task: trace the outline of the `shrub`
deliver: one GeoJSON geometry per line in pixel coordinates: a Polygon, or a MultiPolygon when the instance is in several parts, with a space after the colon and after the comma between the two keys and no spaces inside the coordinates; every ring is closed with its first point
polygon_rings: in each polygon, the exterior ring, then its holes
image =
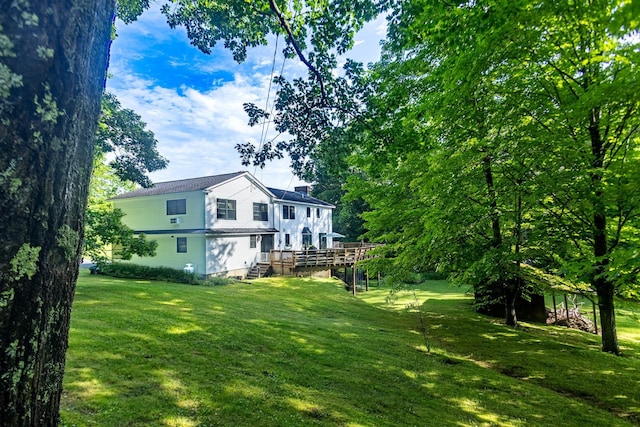
{"type": "Polygon", "coordinates": [[[446,280],[448,276],[446,273],[443,273],[431,271],[429,272],[409,272],[402,276],[402,281],[405,283],[414,285],[422,283],[428,280],[446,280]]]}
{"type": "Polygon", "coordinates": [[[236,281],[233,279],[222,278],[216,277],[217,278],[204,279],[193,273],[189,273],[182,270],[165,267],[153,267],[127,263],[100,263],[96,269],[97,273],[114,277],[147,280],[153,280],[164,281],[197,285],[206,285],[211,286],[228,284],[236,281]]]}
{"type": "Polygon", "coordinates": [[[448,278],[448,274],[446,273],[431,271],[433,272],[425,272],[421,274],[422,281],[431,280],[445,280],[448,278]]]}

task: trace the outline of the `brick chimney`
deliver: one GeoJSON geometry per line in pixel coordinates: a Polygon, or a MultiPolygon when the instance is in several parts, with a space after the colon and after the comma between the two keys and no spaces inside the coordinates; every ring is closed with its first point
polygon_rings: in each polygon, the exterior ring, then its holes
{"type": "Polygon", "coordinates": [[[298,193],[301,193],[309,195],[311,190],[311,187],[307,185],[308,186],[298,186],[294,187],[294,191],[298,193]]]}

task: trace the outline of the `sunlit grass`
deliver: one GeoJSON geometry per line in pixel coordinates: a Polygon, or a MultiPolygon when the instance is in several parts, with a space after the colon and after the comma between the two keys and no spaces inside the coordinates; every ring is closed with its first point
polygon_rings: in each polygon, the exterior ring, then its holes
{"type": "Polygon", "coordinates": [[[598,352],[598,337],[574,331],[528,324],[516,330],[472,312],[470,296],[442,281],[423,284],[415,291],[429,327],[431,353],[427,353],[417,315],[406,306],[417,303],[413,293],[401,292],[393,305],[388,304],[389,289],[375,287],[355,298],[334,280],[290,278],[274,278],[213,288],[152,282],[122,280],[83,274],[79,282],[73,312],[62,411],[63,425],[130,426],[292,426],[310,425],[361,426],[447,425],[466,426],[631,425],[639,421],[640,364],[635,324],[621,313],[621,338],[627,356],[618,358],[598,352]]]}

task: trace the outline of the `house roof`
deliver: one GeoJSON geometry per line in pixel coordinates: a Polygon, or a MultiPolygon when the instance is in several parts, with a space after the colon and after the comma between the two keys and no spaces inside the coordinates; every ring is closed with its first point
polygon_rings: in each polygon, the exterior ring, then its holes
{"type": "MultiPolygon", "coordinates": [[[[149,188],[141,188],[115,196],[111,200],[176,193],[194,191],[202,191],[206,189],[223,183],[237,177],[245,174],[259,185],[262,185],[246,171],[241,171],[237,172],[203,177],[155,183],[149,188]]],[[[274,195],[276,199],[284,201],[319,205],[321,206],[334,207],[332,204],[313,197],[305,193],[287,190],[283,190],[274,188],[262,187],[274,195]]]]}
{"type": "Polygon", "coordinates": [[[115,196],[113,199],[121,199],[146,196],[183,192],[203,190],[219,184],[246,173],[248,173],[243,171],[211,176],[155,183],[151,188],[141,188],[115,196]]]}
{"type": "Polygon", "coordinates": [[[278,199],[286,201],[318,205],[330,207],[335,207],[329,203],[319,199],[313,197],[305,193],[283,190],[267,187],[268,190],[278,199]]]}

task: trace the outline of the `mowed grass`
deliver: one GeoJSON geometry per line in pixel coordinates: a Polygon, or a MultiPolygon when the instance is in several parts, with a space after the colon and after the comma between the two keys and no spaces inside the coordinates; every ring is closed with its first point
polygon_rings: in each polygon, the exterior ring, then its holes
{"type": "Polygon", "coordinates": [[[298,426],[311,425],[344,426],[547,426],[552,425],[599,426],[634,425],[640,422],[640,321],[632,303],[619,314],[619,331],[625,358],[600,353],[598,337],[580,332],[528,324],[517,330],[472,312],[471,300],[462,290],[437,281],[424,283],[416,290],[429,330],[431,353],[427,353],[416,312],[404,308],[415,301],[411,293],[404,293],[393,306],[385,302],[390,290],[376,287],[353,298],[337,281],[328,279],[276,278],[219,287],[207,287],[115,279],[81,273],[73,311],[61,413],[63,426],[298,426]]]}

